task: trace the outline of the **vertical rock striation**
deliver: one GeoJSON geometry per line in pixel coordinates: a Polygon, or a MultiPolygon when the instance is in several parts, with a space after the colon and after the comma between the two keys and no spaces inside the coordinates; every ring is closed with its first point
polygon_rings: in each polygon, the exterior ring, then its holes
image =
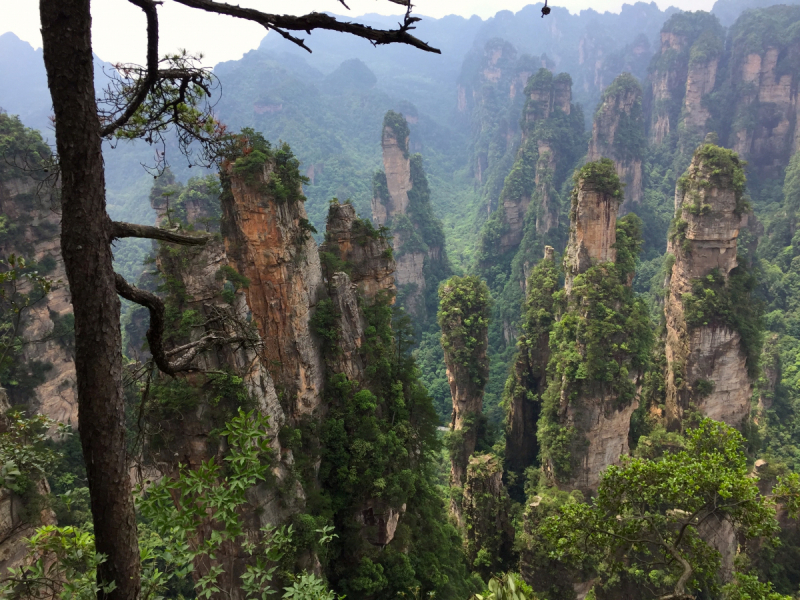
{"type": "Polygon", "coordinates": [[[526,468],[535,465],[538,458],[539,448],[536,434],[541,408],[541,396],[546,388],[546,371],[550,356],[549,340],[556,313],[556,303],[553,296],[558,289],[559,271],[555,263],[554,249],[547,245],[543,260],[533,269],[528,280],[528,291],[523,310],[522,332],[517,343],[518,352],[504,392],[504,400],[508,407],[505,459],[506,471],[516,473],[519,483],[526,468]]]}
{"type": "Polygon", "coordinates": [[[616,259],[616,222],[621,193],[618,178],[611,177],[607,170],[615,167],[610,159],[602,159],[597,162],[588,164],[582,172],[586,176],[577,176],[572,202],[570,236],[565,255],[566,288],[569,293],[575,277],[587,271],[591,266],[602,263],[613,263],[616,259]]]}
{"type": "Polygon", "coordinates": [[[717,71],[724,43],[724,31],[716,16],[703,11],[676,13],[664,25],[661,32],[661,51],[653,58],[650,68],[650,83],[648,92],[649,108],[649,140],[652,145],[660,145],[672,134],[678,134],[680,122],[684,124],[681,146],[690,150],[703,138],[710,115],[702,100],[715,88],[717,71]]]}
{"type": "Polygon", "coordinates": [[[640,383],[652,343],[652,334],[646,308],[629,287],[640,245],[641,222],[636,215],[628,215],[618,222],[616,216],[622,190],[612,161],[605,159],[586,165],[576,174],[570,240],[564,259],[566,275],[565,304],[550,336],[550,358],[548,386],[544,393],[538,435],[544,470],[548,477],[564,489],[596,490],[601,472],[627,454],[631,415],[638,405],[640,383]]]}
{"type": "Polygon", "coordinates": [[[603,157],[613,159],[620,178],[624,185],[624,200],[619,207],[620,214],[625,214],[641,203],[643,190],[642,173],[642,164],[645,148],[644,122],[642,108],[642,91],[639,82],[629,73],[623,73],[615,79],[609,87],[604,90],[601,102],[595,114],[591,138],[587,157],[588,161],[596,161],[603,157]]]}
{"type": "Polygon", "coordinates": [[[425,323],[432,311],[427,301],[431,294],[426,292],[429,286],[435,286],[447,273],[448,263],[444,247],[444,234],[439,220],[434,216],[430,201],[430,191],[419,154],[409,155],[409,128],[404,116],[389,110],[384,118],[382,140],[384,171],[376,173],[373,180],[373,196],[372,205],[373,219],[379,227],[391,227],[394,235],[394,250],[396,262],[395,277],[401,304],[413,315],[425,323]]]}
{"type": "Polygon", "coordinates": [[[746,310],[750,302],[749,295],[731,284],[731,278],[746,276],[737,259],[737,240],[745,207],[743,197],[745,181],[743,166],[734,152],[709,144],[698,148],[687,172],[679,182],[675,197],[676,211],[668,247],[675,260],[669,274],[668,293],[665,303],[666,328],[667,388],[666,408],[668,425],[673,429],[681,429],[685,411],[693,408],[704,415],[739,428],[749,416],[752,388],[745,345],[737,326],[740,311],[746,310]]]}
{"type": "Polygon", "coordinates": [[[273,160],[259,165],[253,165],[249,173],[241,174],[232,165],[227,172],[227,192],[223,194],[223,213],[222,228],[228,259],[235,270],[250,281],[245,291],[247,302],[264,344],[263,353],[288,417],[293,422],[312,415],[319,408],[324,380],[324,368],[319,344],[313,338],[309,325],[312,312],[324,292],[320,260],[316,245],[309,232],[307,218],[299,189],[291,190],[287,198],[268,193],[270,178],[282,176],[273,160]]]}

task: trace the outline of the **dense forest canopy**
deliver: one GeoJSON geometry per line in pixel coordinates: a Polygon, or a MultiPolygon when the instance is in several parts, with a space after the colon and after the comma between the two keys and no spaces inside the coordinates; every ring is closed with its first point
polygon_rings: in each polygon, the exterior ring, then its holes
{"type": "Polygon", "coordinates": [[[202,0],[176,0],[188,7],[255,20],[271,30],[257,50],[211,69],[186,53],[167,55],[157,46],[158,2],[131,0],[149,18],[148,64],[140,68],[112,66],[91,54],[88,7],[42,0],[44,51],[35,51],[11,33],[0,38],[0,343],[0,596],[18,599],[290,598],[297,600],[436,598],[792,600],[800,597],[800,283],[800,6],[766,0],[718,0],[711,11],[682,11],[639,2],[612,14],[533,5],[487,19],[392,17],[281,17],[202,0]]]}

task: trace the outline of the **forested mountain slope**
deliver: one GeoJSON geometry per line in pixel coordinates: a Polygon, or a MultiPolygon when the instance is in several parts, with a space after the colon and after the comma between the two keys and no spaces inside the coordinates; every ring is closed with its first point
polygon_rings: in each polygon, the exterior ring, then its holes
{"type": "MultiPolygon", "coordinates": [[[[798,309],[800,178],[800,6],[719,0],[711,12],[661,11],[654,3],[625,5],[620,14],[554,10],[543,19],[538,5],[486,19],[424,19],[416,33],[444,51],[440,57],[322,34],[310,57],[268,35],[258,49],[213,69],[221,84],[213,110],[232,134],[213,169],[191,169],[167,138],[170,169],[152,174],[141,169],[154,150],[138,143],[105,148],[111,215],[199,237],[203,242],[184,247],[165,241],[117,245],[117,268],[131,284],[161,299],[162,315],[128,304],[122,322],[131,478],[146,485],[137,492],[143,564],[155,597],[251,598],[282,589],[286,598],[471,598],[493,582],[540,600],[693,598],[786,600],[800,594],[798,511],[800,452],[800,313],[798,309]],[[171,373],[154,367],[160,352],[187,362],[171,373]],[[156,316],[168,326],[161,351],[147,328],[156,316]]],[[[59,249],[60,227],[50,150],[34,130],[47,111],[36,51],[7,34],[0,44],[20,60],[0,60],[0,75],[18,87],[0,90],[0,144],[0,358],[1,395],[18,409],[76,425],[72,316],[59,249]]],[[[12,412],[1,426],[0,528],[7,533],[56,523],[33,546],[85,585],[95,577],[91,545],[67,557],[41,544],[75,535],[90,544],[86,481],[76,438],[12,412]]],[[[19,535],[0,545],[0,568],[22,564],[19,535]]],[[[30,590],[12,575],[6,590],[15,598],[30,590]]],[[[384,25],[388,18],[371,15],[360,21],[384,25]]]]}

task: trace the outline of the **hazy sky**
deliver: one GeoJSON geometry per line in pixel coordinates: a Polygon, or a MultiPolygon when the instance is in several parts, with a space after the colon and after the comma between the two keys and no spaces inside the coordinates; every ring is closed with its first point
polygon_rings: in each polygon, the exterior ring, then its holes
{"type": "MultiPolygon", "coordinates": [[[[207,65],[239,58],[246,52],[256,47],[265,34],[262,27],[233,18],[206,14],[199,10],[187,8],[168,0],[160,7],[161,53],[185,48],[191,52],[203,51],[207,65]]],[[[142,11],[125,0],[92,0],[94,53],[107,62],[143,62],[145,43],[145,21],[142,11]]],[[[535,3],[528,0],[416,0],[415,14],[441,17],[452,13],[467,17],[476,14],[485,19],[502,10],[519,11],[524,5],[535,3]]],[[[31,0],[4,2],[0,34],[11,31],[37,48],[41,46],[38,17],[38,2],[31,0]]],[[[260,9],[266,12],[300,14],[316,10],[345,14],[345,8],[336,0],[228,0],[233,3],[260,9]]],[[[619,11],[623,0],[551,0],[550,5],[564,6],[574,12],[590,7],[600,11],[619,11]]],[[[400,7],[386,0],[349,0],[352,15],[371,13],[396,14],[400,7]]],[[[715,0],[658,0],[657,4],[663,9],[671,5],[688,10],[711,9],[715,0]]]]}

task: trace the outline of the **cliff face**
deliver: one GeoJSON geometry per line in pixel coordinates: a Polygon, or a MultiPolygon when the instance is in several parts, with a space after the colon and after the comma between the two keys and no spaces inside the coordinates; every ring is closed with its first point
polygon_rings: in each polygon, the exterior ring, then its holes
{"type": "Polygon", "coordinates": [[[716,307],[705,302],[710,290],[721,301],[729,301],[740,308],[750,297],[732,298],[728,286],[731,274],[737,269],[737,243],[743,210],[744,174],[737,155],[727,150],[708,144],[697,150],[687,173],[681,180],[676,191],[676,216],[667,251],[676,257],[669,276],[669,293],[665,302],[667,375],[667,419],[671,428],[680,429],[684,412],[692,405],[702,414],[738,428],[749,415],[752,386],[741,336],[716,307]]]}
{"type": "Polygon", "coordinates": [[[553,247],[546,246],[544,259],[535,267],[528,278],[527,295],[524,307],[522,331],[517,344],[519,351],[505,389],[504,398],[508,405],[508,422],[506,436],[505,467],[507,471],[514,472],[520,477],[526,468],[536,463],[539,451],[536,434],[541,408],[541,395],[546,388],[546,369],[550,358],[549,337],[555,317],[556,307],[553,295],[557,290],[559,274],[556,266],[553,247]]]}
{"type": "Polygon", "coordinates": [[[724,31],[716,17],[703,11],[674,14],[661,29],[661,49],[651,62],[648,96],[650,112],[649,125],[649,142],[654,145],[661,145],[670,134],[678,132],[682,139],[682,146],[690,151],[706,133],[705,129],[711,115],[704,102],[704,98],[715,89],[718,68],[724,44],[724,31]],[[683,123],[683,129],[679,132],[679,123],[683,123]]]}
{"type": "Polygon", "coordinates": [[[358,297],[368,302],[374,301],[379,295],[387,295],[393,298],[396,291],[394,276],[395,265],[388,236],[372,228],[369,223],[358,218],[352,204],[331,204],[328,216],[325,243],[319,247],[324,261],[323,271],[334,310],[338,317],[339,333],[338,352],[327,357],[328,366],[333,372],[346,374],[350,380],[366,384],[365,369],[367,358],[364,354],[366,343],[364,331],[368,327],[358,297]],[[347,271],[336,271],[332,261],[325,261],[327,255],[337,257],[336,265],[344,267],[347,271]]]}
{"type": "MultiPolygon", "coordinates": [[[[0,215],[6,217],[8,230],[0,239],[0,256],[6,257],[13,254],[38,263],[38,272],[53,282],[51,290],[42,300],[34,303],[24,312],[22,334],[24,341],[18,363],[17,384],[9,388],[11,403],[24,405],[55,420],[78,426],[77,393],[73,352],[73,325],[71,299],[60,249],[60,207],[57,194],[47,185],[40,185],[33,177],[17,176],[18,170],[14,169],[6,180],[0,168],[0,215]]],[[[20,290],[29,293],[34,290],[20,290]]]]}
{"type": "Polygon", "coordinates": [[[492,211],[496,201],[519,139],[518,115],[524,101],[523,94],[528,78],[538,69],[545,66],[541,61],[528,56],[519,56],[513,45],[501,39],[490,39],[483,48],[471,52],[466,59],[457,85],[457,109],[471,125],[472,151],[472,169],[477,185],[486,188],[492,211]]]}
{"type": "Polygon", "coordinates": [[[612,162],[605,159],[584,166],[576,176],[570,242],[565,253],[565,304],[550,334],[550,364],[547,390],[544,394],[538,432],[545,474],[564,489],[596,490],[601,472],[629,451],[628,440],[631,416],[639,404],[640,382],[652,342],[652,332],[645,307],[635,296],[630,286],[641,237],[641,221],[633,214],[617,221],[616,214],[623,193],[612,162]]]}
{"type": "MultiPolygon", "coordinates": [[[[569,291],[576,276],[583,273],[594,264],[615,262],[616,256],[616,221],[620,199],[603,187],[603,181],[594,177],[578,178],[573,196],[569,242],[565,254],[566,289],[569,291]]],[[[606,162],[612,166],[611,161],[606,162]]]]}
{"type": "MultiPolygon", "coordinates": [[[[489,369],[488,355],[489,289],[477,276],[452,277],[441,286],[439,291],[440,305],[438,318],[442,333],[441,341],[453,405],[452,419],[450,427],[451,487],[464,488],[469,460],[477,445],[483,410],[483,396],[489,369]]],[[[455,500],[451,508],[460,524],[464,525],[461,505],[455,500]]]]}
{"type": "Polygon", "coordinates": [[[223,196],[223,232],[228,259],[234,270],[251,281],[245,291],[247,301],[264,344],[263,355],[289,418],[293,423],[303,417],[310,416],[319,408],[324,379],[324,368],[319,344],[313,338],[309,325],[312,312],[324,290],[319,254],[307,228],[307,216],[302,202],[292,198],[283,199],[265,196],[261,191],[267,184],[274,165],[268,162],[251,174],[250,181],[234,172],[230,172],[230,193],[223,196]]]}
{"type": "Polygon", "coordinates": [[[642,110],[642,90],[637,80],[630,73],[623,73],[604,91],[600,105],[595,114],[591,140],[589,146],[587,159],[592,162],[604,157],[613,159],[618,174],[625,187],[624,191],[625,197],[619,209],[620,214],[626,214],[632,207],[641,203],[642,195],[642,160],[645,149],[644,120],[642,110]]]}
{"type": "Polygon", "coordinates": [[[447,260],[444,248],[444,234],[440,223],[433,213],[430,201],[430,191],[419,154],[409,155],[409,127],[403,115],[389,110],[384,119],[382,138],[384,171],[375,174],[373,181],[373,198],[372,203],[373,221],[380,227],[391,227],[394,237],[393,243],[396,263],[394,275],[402,305],[413,315],[425,323],[431,311],[426,301],[430,294],[426,292],[429,282],[436,283],[447,272],[447,260]]]}
{"type": "Polygon", "coordinates": [[[797,126],[797,117],[800,106],[797,89],[800,75],[795,65],[800,54],[800,45],[794,37],[786,33],[800,21],[800,8],[786,6],[776,6],[756,11],[744,13],[731,28],[730,71],[731,87],[735,104],[731,109],[733,121],[728,142],[733,149],[749,162],[756,175],[763,177],[778,177],[791,156],[798,148],[800,130],[797,126]]]}

